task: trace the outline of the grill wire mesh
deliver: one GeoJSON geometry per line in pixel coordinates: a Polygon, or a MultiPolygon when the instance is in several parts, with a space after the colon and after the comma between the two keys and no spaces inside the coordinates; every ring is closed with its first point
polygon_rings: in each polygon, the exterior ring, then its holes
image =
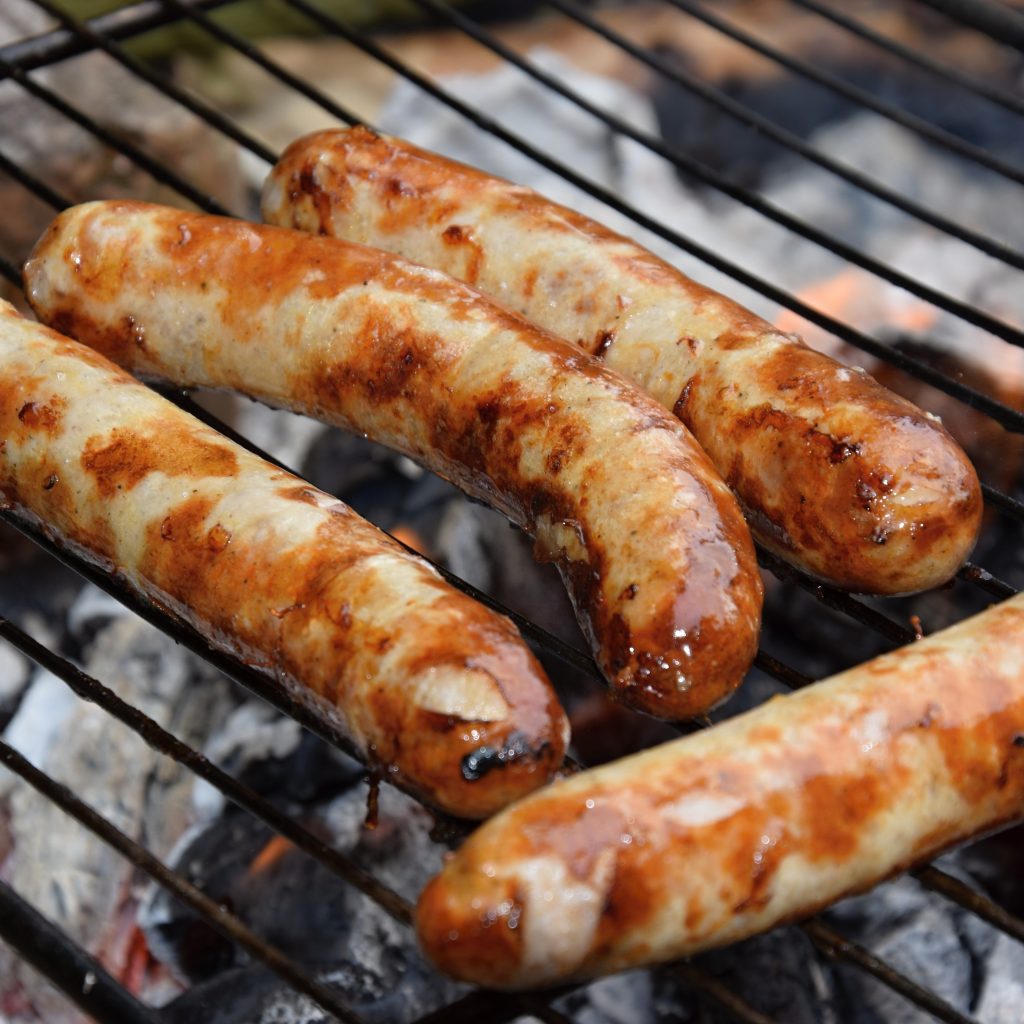
{"type": "MultiPolygon", "coordinates": [[[[48,0],[32,0],[63,27],[0,48],[0,75],[67,117],[180,196],[211,213],[231,213],[153,156],[33,79],[30,72],[98,48],[257,158],[272,163],[277,155],[210,103],[179,87],[162,71],[131,58],[118,43],[158,26],[188,19],[345,123],[357,121],[344,107],[270,59],[256,45],[211,20],[206,11],[227,5],[227,0],[146,0],[85,24],[65,16],[48,0]]],[[[870,355],[948,394],[1014,433],[1024,433],[1023,413],[817,309],[634,208],[395,58],[384,46],[305,0],[283,0],[323,33],[341,37],[464,117],[479,131],[489,133],[672,244],[870,355]]],[[[412,909],[403,898],[107,688],[9,621],[0,619],[0,636],[86,699],[127,725],[156,750],[185,766],[408,926],[412,909]]],[[[507,47],[487,28],[439,0],[415,0],[425,12],[469,36],[544,85],[696,178],[820,246],[1015,346],[1024,346],[1024,332],[967,303],[953,299],[801,221],[697,160],[600,108],[507,47]]],[[[2,741],[0,761],[246,950],[341,1021],[361,1019],[333,991],[249,930],[238,918],[208,898],[2,741]]],[[[789,150],[908,214],[1017,269],[1024,269],[1024,254],[939,214],[828,156],[723,92],[610,29],[574,0],[550,0],[550,5],[728,116],[753,127],[789,150]]],[[[141,1004],[93,959],[0,881],[0,936],[100,1021],[159,1021],[160,1013],[141,1004]]],[[[237,660],[210,648],[202,636],[124,590],[116,581],[50,542],[42,531],[16,520],[4,509],[2,518],[148,621],[327,740],[352,754],[351,746],[237,660]]],[[[1015,182],[1024,183],[1024,171],[747,34],[691,0],[667,2],[784,66],[1015,182]]],[[[942,1022],[970,1021],[946,1001],[816,919],[801,925],[814,944],[829,957],[866,972],[942,1022]]],[[[1024,111],[1020,98],[902,45],[813,0],[790,0],[888,52],[1019,114],[1024,111]]],[[[525,1015],[551,1023],[571,1020],[552,1005],[562,991],[512,997],[479,990],[425,1016],[420,1023],[510,1019],[525,1015]]],[[[761,551],[762,565],[896,646],[914,640],[914,632],[865,602],[810,580],[761,551]]],[[[921,884],[1024,942],[1024,921],[932,865],[914,872],[921,884]]],[[[689,962],[661,968],[729,1017],[752,1024],[771,1021],[710,974],[689,962]]],[[[575,668],[597,675],[590,657],[503,607],[535,648],[575,668]]],[[[3,153],[0,142],[0,171],[56,210],[69,201],[3,153]]],[[[955,585],[976,588],[996,600],[1011,596],[1016,589],[982,567],[968,562],[955,585]]],[[[811,682],[805,674],[761,650],[755,664],[789,688],[811,682]]],[[[1024,521],[1024,504],[991,486],[983,488],[989,509],[1018,523],[1024,521]]],[[[261,455],[268,456],[179,393],[173,399],[261,455]]],[[[17,284],[22,253],[0,254],[0,272],[17,284]]],[[[975,25],[986,18],[965,1],[945,6],[975,25]]],[[[442,816],[439,840],[458,838],[467,826],[442,816]]],[[[492,600],[446,572],[453,584],[492,605],[492,600]]]]}

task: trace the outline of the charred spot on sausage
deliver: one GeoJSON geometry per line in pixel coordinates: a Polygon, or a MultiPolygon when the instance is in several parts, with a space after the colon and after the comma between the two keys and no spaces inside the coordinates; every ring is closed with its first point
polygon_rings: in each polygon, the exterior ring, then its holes
{"type": "Polygon", "coordinates": [[[509,735],[506,745],[499,747],[484,745],[464,756],[460,764],[462,777],[468,782],[475,782],[496,769],[507,767],[515,761],[528,756],[541,758],[549,745],[544,741],[535,751],[531,749],[527,737],[522,732],[516,731],[509,735]]]}

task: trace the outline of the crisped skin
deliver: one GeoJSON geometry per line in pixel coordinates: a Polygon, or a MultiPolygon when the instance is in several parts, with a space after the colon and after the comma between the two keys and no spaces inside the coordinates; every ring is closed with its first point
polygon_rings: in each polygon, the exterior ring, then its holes
{"type": "Polygon", "coordinates": [[[292,144],[271,173],[264,188],[263,214],[269,222],[378,246],[458,277],[598,357],[648,392],[685,422],[739,498],[759,539],[769,548],[815,576],[854,591],[891,594],[927,589],[949,580],[967,557],[976,539],[982,508],[979,480],[963,452],[936,421],[857,370],[846,368],[687,277],[633,242],[534,192],[359,127],[315,133],[292,144]]]}
{"type": "Polygon", "coordinates": [[[548,681],[510,622],[453,589],[423,560],[410,554],[340,502],[240,448],[151,391],[96,352],[18,315],[12,306],[0,302],[0,495],[6,507],[114,575],[163,609],[195,626],[214,645],[256,667],[345,733],[389,779],[453,814],[481,818],[549,780],[562,762],[569,726],[548,681]],[[491,770],[466,769],[482,762],[491,770]]]}
{"type": "Polygon", "coordinates": [[[416,921],[423,949],[442,970],[460,979],[499,988],[540,986],[665,961],[738,940],[788,920],[804,917],[844,896],[866,888],[956,843],[1024,816],[1024,596],[1018,596],[954,627],[700,733],[561,781],[507,809],[477,830],[421,894],[416,921]]]}
{"type": "Polygon", "coordinates": [[[557,562],[600,665],[622,699],[651,714],[678,719],[705,712],[738,686],[756,650],[762,593],[752,542],[736,502],[694,440],[677,420],[618,375],[459,282],[377,250],[293,231],[128,202],[92,203],[63,212],[37,246],[26,268],[27,293],[40,319],[93,346],[132,371],[184,385],[227,387],[359,432],[408,454],[503,512],[536,537],[538,558],[557,562]]]}

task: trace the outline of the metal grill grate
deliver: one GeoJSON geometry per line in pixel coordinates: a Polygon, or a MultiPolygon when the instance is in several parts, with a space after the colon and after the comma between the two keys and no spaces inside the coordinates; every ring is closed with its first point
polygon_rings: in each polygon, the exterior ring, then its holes
{"type": "MultiPolygon", "coordinates": [[[[182,90],[163,73],[128,56],[118,43],[161,25],[186,18],[346,124],[357,118],[324,94],[209,17],[206,12],[231,0],[146,0],[85,24],[64,16],[50,0],[32,1],[62,23],[62,28],[0,48],[0,77],[9,79],[203,210],[230,213],[162,162],[33,79],[30,72],[98,48],[244,149],[268,163],[277,155],[210,103],[182,90]]],[[[1012,432],[1024,433],[1023,413],[811,306],[626,203],[405,64],[377,42],[305,0],[283,0],[323,32],[343,38],[488,133],[680,249],[856,347],[963,402],[1012,432]]],[[[409,925],[412,910],[403,898],[105,687],[10,622],[0,620],[0,636],[124,724],[158,751],[179,762],[374,901],[398,921],[409,925]]],[[[488,29],[439,0],[416,0],[420,7],[453,26],[592,115],[707,184],[843,258],[1014,345],[1024,345],[1024,332],[875,260],[768,203],[753,192],[605,111],[504,46],[488,29]]],[[[823,153],[719,90],[614,32],[573,0],[549,0],[551,6],[717,108],[869,194],[1015,268],[1024,269],[1024,254],[915,202],[823,153]]],[[[211,923],[340,1020],[360,1019],[327,988],[162,864],[7,745],[0,743],[1,762],[203,915],[211,923]]],[[[101,1021],[154,1021],[160,1014],[142,1006],[92,959],[7,887],[0,883],[0,936],[101,1021]]],[[[41,532],[0,511],[1,517],[134,611],[328,741],[352,754],[351,746],[237,660],[211,649],[200,635],[125,591],[116,581],[54,545],[41,532]]],[[[670,4],[797,73],[809,77],[1016,182],[1024,183],[1023,171],[754,38],[690,0],[669,0],[670,4]]],[[[816,919],[802,926],[816,946],[830,957],[867,972],[939,1020],[958,1023],[970,1020],[949,1004],[816,919]]],[[[526,1014],[547,1022],[570,1020],[550,1004],[567,990],[514,997],[477,991],[424,1017],[421,1022],[500,1021],[526,1014]]],[[[868,604],[810,579],[761,551],[762,565],[895,646],[912,641],[915,633],[868,604]]],[[[812,0],[792,0],[868,40],[1021,114],[1020,98],[966,77],[812,0]]],[[[914,873],[922,884],[1024,942],[1024,922],[946,873],[930,866],[914,873]]],[[[687,963],[661,968],[735,1020],[758,1024],[771,1020],[698,967],[687,963]]],[[[592,659],[444,571],[458,587],[511,616],[534,648],[596,676],[592,659]]],[[[69,201],[0,151],[0,171],[56,210],[69,201]]],[[[978,565],[967,564],[956,583],[1001,599],[1016,589],[978,565]]],[[[993,25],[1002,17],[993,4],[947,0],[933,4],[978,25],[993,25]]],[[[761,650],[755,664],[789,688],[808,684],[808,675],[761,650]]],[[[985,502],[1000,515],[1024,522],[1024,503],[987,485],[985,502]]],[[[170,397],[266,458],[270,457],[179,394],[170,397]]],[[[0,255],[0,273],[18,284],[21,252],[0,255]]],[[[445,818],[437,835],[450,838],[465,834],[465,824],[445,818]]]]}

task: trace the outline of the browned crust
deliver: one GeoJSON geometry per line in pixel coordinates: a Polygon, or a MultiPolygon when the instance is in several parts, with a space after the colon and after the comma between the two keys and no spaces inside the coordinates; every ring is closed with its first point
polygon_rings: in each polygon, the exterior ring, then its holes
{"type": "Polygon", "coordinates": [[[199,628],[212,642],[266,673],[353,735],[370,762],[399,784],[452,813],[481,818],[548,780],[562,762],[567,734],[566,719],[542,670],[509,622],[446,585],[429,567],[334,500],[249,454],[151,392],[94,352],[0,307],[0,495],[22,515],[42,521],[55,536],[116,570],[131,587],[199,628]],[[420,705],[413,686],[431,672],[479,674],[495,687],[509,708],[507,714],[487,721],[436,712],[420,705]],[[372,567],[382,555],[412,574],[413,592],[372,567]],[[104,427],[92,433],[83,428],[97,402],[104,403],[104,427]],[[286,525],[292,504],[305,510],[297,528],[286,525]],[[260,515],[248,518],[243,510],[247,494],[260,515]]]}
{"type": "Polygon", "coordinates": [[[898,594],[937,585],[949,578],[967,557],[977,537],[982,509],[980,486],[969,459],[941,426],[861,373],[849,373],[731,301],[695,283],[657,257],[592,220],[526,189],[360,126],[316,133],[291,144],[267,180],[280,195],[265,205],[265,215],[276,222],[380,246],[467,280],[610,363],[681,417],[738,496],[760,541],[815,576],[854,591],[898,594]],[[666,311],[663,320],[631,336],[630,317],[643,306],[666,311]],[[472,239],[471,259],[452,240],[472,239]]]}
{"type": "Polygon", "coordinates": [[[492,986],[515,987],[597,974],[698,952],[813,912],[836,899],[866,888],[947,847],[1021,817],[1024,811],[1024,598],[1016,598],[974,619],[708,731],[555,785],[509,809],[475,833],[422,893],[416,921],[425,951],[440,968],[458,978],[492,986]],[[571,878],[594,880],[601,859],[612,857],[607,882],[597,890],[601,914],[576,963],[541,977],[524,937],[530,933],[528,886],[542,884],[551,868],[526,867],[538,860],[565,865],[571,878]],[[503,921],[489,921],[496,906],[503,907],[503,921]]]}
{"type": "Polygon", "coordinates": [[[626,702],[660,717],[687,718],[717,704],[739,684],[755,653],[762,592],[753,547],[738,507],[699,447],[676,420],[609,370],[465,286],[376,250],[304,234],[128,202],[96,204],[66,212],[38,245],[25,270],[30,298],[38,315],[132,369],[177,382],[227,387],[355,429],[406,452],[497,508],[533,534],[557,540],[539,547],[538,558],[557,562],[601,667],[626,702]],[[193,350],[182,351],[175,322],[152,311],[149,296],[172,296],[205,320],[193,350]],[[105,248],[96,241],[113,227],[128,238],[105,248]],[[293,314],[298,295],[307,313],[293,314]]]}

